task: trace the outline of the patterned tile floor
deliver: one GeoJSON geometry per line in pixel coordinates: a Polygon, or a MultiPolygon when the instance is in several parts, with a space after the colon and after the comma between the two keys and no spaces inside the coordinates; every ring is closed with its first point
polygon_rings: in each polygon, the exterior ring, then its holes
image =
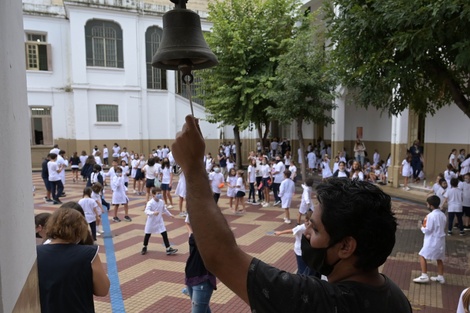
{"type": "MultiPolygon", "coordinates": [[[[96,312],[156,312],[171,313],[190,312],[190,298],[180,292],[184,286],[184,266],[188,256],[187,231],[184,225],[184,219],[180,217],[173,219],[164,216],[171,244],[180,250],[176,255],[166,256],[161,235],[152,235],[146,256],[140,255],[144,234],[145,217],[143,210],[145,203],[145,196],[139,196],[129,193],[130,202],[129,214],[134,221],[115,223],[104,218],[105,235],[98,238],[101,259],[106,266],[112,283],[109,296],[95,299],[96,312]]],[[[393,207],[399,221],[396,246],[386,263],[382,266],[381,271],[393,279],[410,299],[415,312],[436,313],[448,313],[455,312],[459,294],[465,287],[470,286],[469,269],[469,237],[452,236],[447,238],[447,258],[445,262],[445,284],[432,283],[423,285],[413,283],[412,279],[420,275],[420,271],[417,254],[421,247],[423,236],[418,228],[418,223],[427,214],[423,204],[410,201],[405,199],[425,199],[425,194],[419,191],[403,192],[402,190],[384,187],[394,198],[393,207]]],[[[222,195],[219,204],[237,239],[238,244],[247,252],[275,266],[291,272],[295,272],[296,264],[292,249],[294,239],[290,235],[277,237],[272,235],[273,231],[291,228],[295,224],[283,224],[283,211],[279,208],[247,205],[247,214],[243,216],[234,216],[228,208],[228,199],[222,195]]],[[[218,286],[211,299],[211,308],[213,312],[235,313],[250,312],[249,307],[219,281],[218,286]]],[[[42,212],[52,212],[57,206],[46,204],[43,200],[45,192],[39,173],[33,172],[33,180],[36,190],[34,198],[35,214],[42,212]]],[[[81,182],[72,183],[71,173],[67,173],[66,196],[63,201],[79,201],[86,183],[81,182]]],[[[298,208],[300,192],[295,195],[292,207],[298,208]]],[[[429,266],[430,275],[436,271],[435,263],[431,262],[429,266]]],[[[291,208],[291,216],[296,216],[297,210],[291,208]]],[[[108,188],[105,199],[110,199],[110,192],[108,188]]],[[[172,209],[173,214],[178,215],[178,209],[172,209]]]]}

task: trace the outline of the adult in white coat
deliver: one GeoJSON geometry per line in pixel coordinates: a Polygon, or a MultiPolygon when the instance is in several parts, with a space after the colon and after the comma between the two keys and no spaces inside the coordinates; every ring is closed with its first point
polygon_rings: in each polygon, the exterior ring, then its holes
{"type": "Polygon", "coordinates": [[[166,249],[166,254],[169,255],[175,254],[178,250],[171,247],[169,242],[167,233],[162,214],[165,214],[173,218],[175,217],[167,209],[164,203],[161,189],[157,187],[153,187],[151,191],[152,195],[152,199],[148,201],[145,209],[145,213],[147,216],[147,220],[145,226],[145,235],[142,249],[141,254],[144,255],[147,253],[147,249],[148,243],[152,233],[161,233],[166,249]]]}

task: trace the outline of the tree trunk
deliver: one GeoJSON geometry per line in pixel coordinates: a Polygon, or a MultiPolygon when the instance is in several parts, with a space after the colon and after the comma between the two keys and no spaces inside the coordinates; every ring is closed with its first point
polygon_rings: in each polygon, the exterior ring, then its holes
{"type": "Polygon", "coordinates": [[[302,126],[303,122],[303,118],[299,117],[298,119],[297,117],[297,134],[299,142],[300,152],[302,158],[302,162],[300,166],[301,170],[302,179],[305,183],[306,175],[306,168],[305,149],[305,145],[303,135],[302,126]]]}
{"type": "Polygon", "coordinates": [[[242,166],[241,145],[239,127],[238,126],[234,126],[233,129],[235,142],[236,148],[236,163],[237,169],[241,169],[242,167],[242,166]]]}
{"type": "Polygon", "coordinates": [[[452,98],[457,106],[462,110],[465,115],[470,118],[470,102],[467,98],[461,87],[458,83],[452,76],[446,68],[437,62],[429,62],[431,65],[435,73],[441,77],[442,77],[443,81],[449,89],[452,98]]]}

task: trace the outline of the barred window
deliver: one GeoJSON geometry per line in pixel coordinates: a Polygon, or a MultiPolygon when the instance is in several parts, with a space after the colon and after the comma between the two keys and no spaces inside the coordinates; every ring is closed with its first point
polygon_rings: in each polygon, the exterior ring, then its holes
{"type": "Polygon", "coordinates": [[[48,107],[30,107],[31,117],[31,145],[53,145],[52,134],[52,130],[51,109],[48,107]]]}
{"type": "Polygon", "coordinates": [[[97,104],[96,106],[96,110],[97,122],[119,122],[118,107],[118,105],[97,104]]]}
{"type": "Polygon", "coordinates": [[[161,42],[162,34],[162,29],[156,26],[153,26],[148,28],[145,35],[146,47],[146,58],[147,80],[147,89],[167,89],[166,70],[156,68],[151,65],[153,57],[157,51],[161,42]]]}
{"type": "MultiPolygon", "coordinates": [[[[194,78],[193,81],[190,86],[191,92],[191,97],[192,101],[201,105],[204,105],[204,101],[200,98],[197,96],[205,94],[204,93],[204,91],[201,86],[202,78],[197,74],[201,72],[202,71],[193,71],[192,73],[194,78]]],[[[176,77],[177,94],[178,94],[188,99],[189,99],[189,90],[188,86],[184,83],[182,82],[181,75],[182,75],[180,71],[178,71],[176,77]]]]}
{"type": "Polygon", "coordinates": [[[51,46],[46,41],[46,35],[42,34],[31,33],[27,33],[26,36],[25,48],[26,60],[26,66],[27,70],[52,71],[51,52],[51,46]]]}
{"type": "Polygon", "coordinates": [[[122,29],[117,23],[98,20],[90,20],[85,26],[86,46],[87,66],[107,67],[118,68],[123,68],[123,54],[122,29]]]}

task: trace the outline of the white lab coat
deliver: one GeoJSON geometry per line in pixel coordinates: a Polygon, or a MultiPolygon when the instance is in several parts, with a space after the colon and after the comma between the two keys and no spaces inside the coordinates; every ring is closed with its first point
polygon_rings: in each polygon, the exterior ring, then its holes
{"type": "Polygon", "coordinates": [[[126,191],[127,189],[124,184],[124,177],[122,176],[114,176],[111,182],[111,186],[113,191],[112,198],[112,203],[113,205],[120,204],[124,204],[128,203],[129,199],[126,195],[126,191]]]}
{"type": "Polygon", "coordinates": [[[446,217],[444,213],[439,209],[435,209],[427,215],[426,227],[422,227],[421,229],[424,234],[424,241],[423,246],[419,253],[419,255],[429,260],[444,260],[445,256],[446,221],[446,217]]]}
{"type": "Polygon", "coordinates": [[[164,213],[171,217],[172,215],[167,209],[165,205],[163,200],[156,200],[153,197],[147,204],[145,209],[145,213],[147,216],[147,220],[145,226],[145,234],[159,233],[159,234],[166,231],[166,229],[162,215],[164,213]],[[160,213],[158,215],[154,215],[155,211],[160,213]]]}

